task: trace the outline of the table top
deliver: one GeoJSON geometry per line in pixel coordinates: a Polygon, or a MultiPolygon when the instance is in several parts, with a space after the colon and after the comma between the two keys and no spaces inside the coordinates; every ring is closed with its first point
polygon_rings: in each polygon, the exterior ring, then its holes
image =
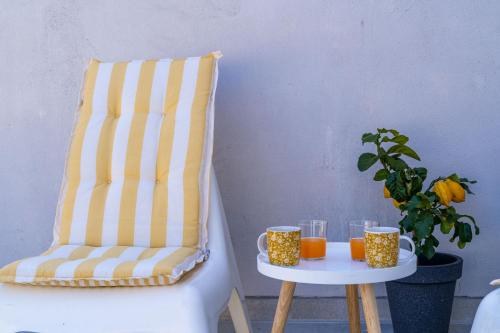
{"type": "Polygon", "coordinates": [[[349,243],[333,242],[327,243],[327,254],[325,259],[319,260],[305,260],[301,259],[299,265],[295,266],[278,266],[270,264],[267,257],[261,254],[257,255],[257,267],[259,272],[266,276],[276,279],[293,282],[315,284],[343,285],[348,284],[363,284],[383,282],[402,278],[411,275],[416,271],[417,257],[408,250],[400,249],[400,260],[397,266],[389,268],[369,268],[365,262],[355,261],[351,260],[349,243]]]}

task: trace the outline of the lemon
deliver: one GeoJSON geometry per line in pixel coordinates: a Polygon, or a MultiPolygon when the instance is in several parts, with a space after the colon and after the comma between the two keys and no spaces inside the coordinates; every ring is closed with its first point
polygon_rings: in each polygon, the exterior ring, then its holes
{"type": "Polygon", "coordinates": [[[384,194],[384,198],[390,198],[391,196],[390,192],[389,191],[385,185],[384,187],[384,191],[383,189],[384,194]]]}
{"type": "Polygon", "coordinates": [[[392,202],[395,207],[398,208],[400,207],[400,205],[405,203],[407,202],[398,202],[397,200],[393,199],[392,202]]]}
{"type": "Polygon", "coordinates": [[[439,181],[435,184],[434,189],[434,191],[438,196],[441,204],[447,207],[448,207],[450,202],[452,199],[452,193],[449,188],[445,182],[446,181],[439,181]]]}
{"type": "Polygon", "coordinates": [[[460,202],[464,202],[465,200],[465,191],[460,184],[450,179],[446,179],[445,182],[450,191],[452,195],[452,199],[451,200],[458,203],[460,202]]]}

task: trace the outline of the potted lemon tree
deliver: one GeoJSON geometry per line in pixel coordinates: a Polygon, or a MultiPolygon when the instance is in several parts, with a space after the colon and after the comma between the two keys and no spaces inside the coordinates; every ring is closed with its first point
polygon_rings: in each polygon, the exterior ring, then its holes
{"type": "Polygon", "coordinates": [[[420,161],[419,155],[407,145],[409,138],[395,130],[382,128],[373,133],[362,134],[362,144],[374,144],[374,151],[361,154],[358,160],[358,169],[363,172],[376,165],[381,165],[372,178],[378,182],[384,182],[383,193],[401,213],[399,224],[401,233],[408,233],[415,242],[418,259],[417,272],[409,277],[386,283],[388,297],[394,331],[396,333],[448,332],[456,281],[461,277],[463,261],[459,256],[437,252],[439,241],[435,236],[436,232],[451,235],[450,242],[455,242],[461,250],[473,239],[473,234],[478,235],[479,229],[474,218],[470,215],[458,213],[456,205],[466,200],[466,194],[473,194],[469,186],[476,182],[463,178],[454,173],[446,177],[439,177],[427,183],[427,169],[423,167],[411,167],[404,159],[409,158],[420,161]]]}

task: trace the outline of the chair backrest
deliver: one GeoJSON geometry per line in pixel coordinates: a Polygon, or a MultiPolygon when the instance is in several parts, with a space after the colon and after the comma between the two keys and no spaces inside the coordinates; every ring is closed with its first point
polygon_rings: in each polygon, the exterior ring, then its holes
{"type": "Polygon", "coordinates": [[[54,244],[81,244],[95,246],[121,245],[128,246],[163,247],[170,246],[204,247],[206,243],[205,225],[208,214],[208,194],[213,138],[213,102],[217,78],[217,61],[220,56],[218,52],[202,57],[109,63],[92,60],[88,68],[85,79],[81,104],[69,151],[54,230],[54,244]]]}

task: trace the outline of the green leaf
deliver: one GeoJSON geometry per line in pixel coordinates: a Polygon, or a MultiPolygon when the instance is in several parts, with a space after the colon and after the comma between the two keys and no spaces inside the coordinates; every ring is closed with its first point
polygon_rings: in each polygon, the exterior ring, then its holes
{"type": "Polygon", "coordinates": [[[391,129],[386,130],[395,136],[398,136],[399,134],[399,132],[397,130],[391,129]]]}
{"type": "Polygon", "coordinates": [[[387,156],[387,162],[392,169],[397,170],[403,170],[409,167],[408,166],[402,159],[401,161],[401,159],[389,156],[387,156]]]}
{"type": "Polygon", "coordinates": [[[472,231],[470,225],[466,223],[456,221],[455,226],[455,233],[452,239],[454,240],[458,235],[459,241],[459,243],[464,243],[464,244],[471,241],[472,239],[472,231]]]}
{"type": "Polygon", "coordinates": [[[369,142],[376,142],[379,137],[379,135],[377,134],[368,133],[364,133],[362,136],[362,142],[363,144],[369,142]]]}
{"type": "Polygon", "coordinates": [[[422,167],[418,167],[413,169],[414,171],[422,180],[423,182],[427,177],[427,169],[422,167]]]}
{"type": "Polygon", "coordinates": [[[398,131],[393,129],[377,128],[377,132],[381,134],[390,133],[394,136],[400,135],[398,131]]]}
{"type": "Polygon", "coordinates": [[[470,220],[473,223],[475,231],[475,235],[479,235],[480,231],[478,226],[477,225],[475,220],[472,216],[468,215],[457,214],[457,218],[466,218],[470,220]]]}
{"type": "Polygon", "coordinates": [[[412,186],[408,186],[408,192],[411,193],[416,193],[421,191],[423,186],[423,182],[421,178],[417,176],[418,177],[413,177],[415,176],[411,177],[411,181],[406,183],[412,186]]]}
{"type": "Polygon", "coordinates": [[[459,235],[460,222],[456,222],[454,228],[454,232],[450,240],[450,242],[454,242],[455,240],[459,235]]]}
{"type": "Polygon", "coordinates": [[[452,229],[453,229],[454,223],[449,221],[445,219],[445,220],[441,222],[440,227],[441,232],[444,234],[449,234],[452,229]]]}
{"type": "Polygon", "coordinates": [[[438,225],[442,224],[441,223],[441,219],[440,216],[436,216],[433,212],[433,222],[435,226],[438,225]]]}
{"type": "Polygon", "coordinates": [[[429,260],[434,256],[435,252],[433,241],[430,239],[426,239],[422,248],[423,253],[428,260],[429,258],[429,260]]]}
{"type": "Polygon", "coordinates": [[[414,230],[414,221],[415,221],[414,217],[415,215],[413,214],[409,214],[405,216],[399,223],[402,228],[408,232],[410,232],[414,230]]]}
{"type": "Polygon", "coordinates": [[[418,209],[425,208],[427,205],[428,207],[428,200],[424,194],[420,195],[416,194],[418,195],[413,195],[409,201],[408,200],[408,205],[409,209],[418,209]]]}
{"type": "Polygon", "coordinates": [[[460,178],[459,181],[462,182],[473,184],[477,183],[477,181],[475,180],[470,180],[466,178],[460,178]]]}
{"type": "Polygon", "coordinates": [[[439,202],[439,199],[437,195],[433,192],[427,192],[425,193],[428,199],[431,203],[438,202],[439,202]]]}
{"type": "Polygon", "coordinates": [[[448,213],[446,214],[455,215],[456,215],[456,209],[452,206],[449,207],[444,210],[448,213]]]}
{"type": "Polygon", "coordinates": [[[391,139],[393,140],[390,141],[403,145],[409,141],[409,138],[407,136],[403,135],[398,135],[391,139]]]}
{"type": "Polygon", "coordinates": [[[460,179],[456,173],[455,173],[451,175],[446,178],[449,179],[455,182],[460,183],[460,179]]]}
{"type": "Polygon", "coordinates": [[[381,181],[387,179],[388,175],[389,177],[390,172],[385,169],[381,169],[377,171],[373,179],[376,181],[381,181]]]}
{"type": "Polygon", "coordinates": [[[472,240],[472,231],[471,226],[467,223],[461,223],[462,225],[460,229],[459,230],[459,240],[465,242],[471,242],[472,240]]]}
{"type": "Polygon", "coordinates": [[[461,249],[465,248],[466,244],[466,242],[463,242],[459,240],[457,244],[457,246],[461,249]]]}
{"type": "Polygon", "coordinates": [[[391,194],[392,198],[395,199],[400,202],[406,201],[406,188],[403,180],[399,172],[392,172],[388,177],[385,183],[385,185],[391,194]]]}
{"type": "Polygon", "coordinates": [[[407,136],[403,135],[395,135],[395,136],[391,138],[385,135],[381,141],[384,142],[392,142],[400,144],[404,144],[408,142],[409,140],[409,138],[407,136]]]}
{"type": "Polygon", "coordinates": [[[359,157],[357,166],[358,166],[359,171],[363,171],[362,172],[367,170],[374,164],[378,161],[378,156],[372,153],[364,153],[359,157]]]}
{"type": "MultiPolygon", "coordinates": [[[[455,223],[457,222],[457,217],[453,210],[448,209],[453,207],[448,207],[450,208],[436,210],[436,213],[441,222],[440,229],[444,234],[448,234],[453,228],[453,227],[456,227],[455,223]]],[[[458,230],[455,228],[455,234],[458,230]]]]}
{"type": "Polygon", "coordinates": [[[438,247],[440,243],[438,239],[432,235],[429,238],[429,240],[431,240],[434,246],[434,247],[438,247]]]}
{"type": "Polygon", "coordinates": [[[403,154],[412,158],[420,161],[420,157],[418,155],[414,150],[409,147],[402,144],[397,144],[399,145],[395,145],[389,148],[387,151],[388,154],[394,153],[399,154],[403,154]]]}
{"type": "Polygon", "coordinates": [[[419,239],[424,239],[428,237],[432,232],[433,225],[433,216],[430,214],[426,214],[423,218],[418,220],[415,224],[415,236],[419,239]]]}

